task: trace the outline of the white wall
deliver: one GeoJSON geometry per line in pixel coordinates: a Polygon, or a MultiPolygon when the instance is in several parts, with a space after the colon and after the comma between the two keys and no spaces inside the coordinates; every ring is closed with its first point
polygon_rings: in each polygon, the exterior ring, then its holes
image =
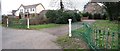
{"type": "Polygon", "coordinates": [[[25,11],[23,6],[19,6],[21,7],[16,11],[15,15],[18,16],[19,16],[20,10],[23,9],[23,14],[24,12],[25,11]]]}
{"type": "Polygon", "coordinates": [[[36,13],[38,13],[42,11],[43,9],[44,11],[44,9],[40,3],[36,8],[36,13]]]}
{"type": "Polygon", "coordinates": [[[35,9],[36,8],[29,8],[29,13],[35,13],[35,9]],[[32,12],[31,10],[31,9],[32,9],[32,12]],[[34,12],[33,10],[33,9],[34,9],[34,12]]]}

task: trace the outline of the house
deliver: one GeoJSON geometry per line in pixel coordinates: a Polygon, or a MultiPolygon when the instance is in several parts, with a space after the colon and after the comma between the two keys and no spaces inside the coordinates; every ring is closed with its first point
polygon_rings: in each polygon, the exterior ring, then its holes
{"type": "Polygon", "coordinates": [[[29,5],[24,6],[26,5],[21,4],[19,8],[17,10],[13,10],[12,14],[19,18],[19,19],[24,18],[26,18],[29,13],[29,16],[30,18],[35,16],[41,12],[43,10],[45,10],[44,6],[40,3],[37,4],[29,5]]]}
{"type": "Polygon", "coordinates": [[[105,8],[103,7],[105,6],[100,3],[92,2],[88,2],[84,7],[84,11],[82,12],[86,13],[87,12],[93,14],[91,15],[96,14],[105,14],[106,12],[105,8]]]}
{"type": "Polygon", "coordinates": [[[14,17],[17,10],[12,10],[12,14],[14,17]]]}

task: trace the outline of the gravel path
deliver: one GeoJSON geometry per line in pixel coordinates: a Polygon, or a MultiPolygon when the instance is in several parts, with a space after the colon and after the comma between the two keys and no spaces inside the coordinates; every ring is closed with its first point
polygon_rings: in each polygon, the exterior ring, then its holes
{"type": "MultiPolygon", "coordinates": [[[[57,46],[54,42],[58,36],[64,35],[68,33],[68,25],[66,25],[64,26],[52,28],[48,28],[39,30],[22,30],[14,29],[6,28],[2,28],[3,32],[2,30],[2,48],[5,49],[60,49],[60,46],[57,46]]],[[[78,23],[72,24],[72,30],[82,27],[80,26],[81,24],[79,21],[78,23]]],[[[88,21],[82,21],[85,22],[93,23],[95,21],[90,21],[92,20],[88,21]]]]}

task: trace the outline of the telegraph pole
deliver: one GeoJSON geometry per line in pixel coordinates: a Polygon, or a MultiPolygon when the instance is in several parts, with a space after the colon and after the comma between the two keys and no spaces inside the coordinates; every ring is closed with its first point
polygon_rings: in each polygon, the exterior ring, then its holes
{"type": "Polygon", "coordinates": [[[64,9],[64,6],[62,0],[60,0],[60,8],[63,12],[64,9]]]}

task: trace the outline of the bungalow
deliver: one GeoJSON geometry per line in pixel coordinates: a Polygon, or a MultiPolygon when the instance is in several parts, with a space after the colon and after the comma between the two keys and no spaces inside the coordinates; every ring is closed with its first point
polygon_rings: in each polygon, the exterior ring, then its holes
{"type": "Polygon", "coordinates": [[[29,12],[29,17],[31,17],[35,16],[41,12],[43,10],[45,10],[44,6],[40,3],[37,4],[29,5],[26,6],[22,4],[20,6],[18,9],[13,11],[12,14],[16,16],[17,18],[22,19],[20,18],[25,18],[29,12]]]}

